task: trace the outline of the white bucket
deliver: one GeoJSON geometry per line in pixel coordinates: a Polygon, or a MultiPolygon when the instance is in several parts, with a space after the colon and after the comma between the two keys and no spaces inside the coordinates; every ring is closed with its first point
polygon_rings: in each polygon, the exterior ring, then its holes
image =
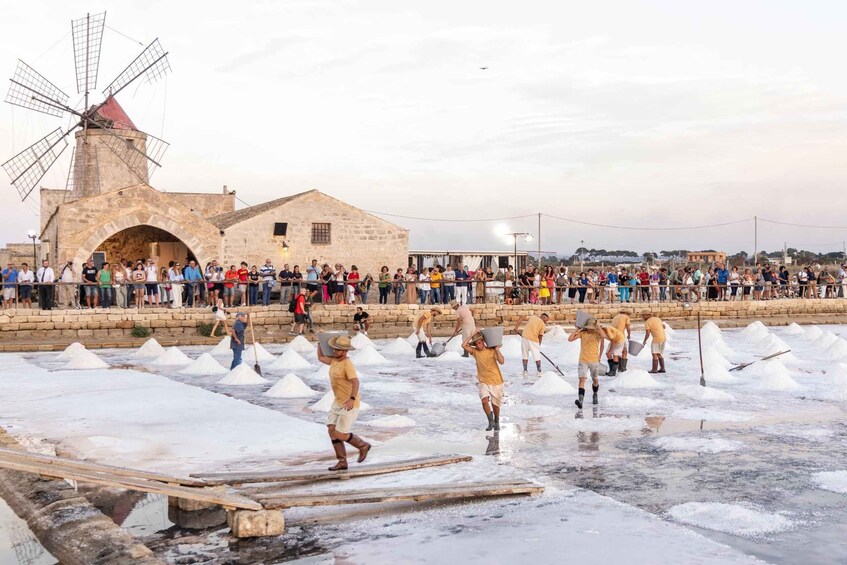
{"type": "Polygon", "coordinates": [[[594,318],[594,316],[582,310],[578,310],[576,314],[575,327],[582,329],[586,328],[588,323],[594,318]]]}
{"type": "Polygon", "coordinates": [[[319,342],[319,346],[323,355],[328,356],[334,356],[334,350],[330,347],[328,343],[330,339],[336,336],[341,335],[348,335],[348,332],[344,331],[329,331],[325,332],[319,332],[317,336],[319,342]]]}
{"type": "Polygon", "coordinates": [[[493,347],[502,346],[504,329],[501,325],[489,328],[483,328],[479,330],[483,336],[486,347],[493,347]]]}
{"type": "Polygon", "coordinates": [[[633,356],[637,356],[642,350],[644,346],[642,343],[634,340],[629,340],[628,345],[628,352],[633,356]]]}

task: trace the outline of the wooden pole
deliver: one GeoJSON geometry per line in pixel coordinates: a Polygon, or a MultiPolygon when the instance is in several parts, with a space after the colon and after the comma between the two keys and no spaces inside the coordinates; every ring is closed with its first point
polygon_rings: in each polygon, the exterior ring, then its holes
{"type": "Polygon", "coordinates": [[[706,386],[706,383],[704,373],[703,354],[702,350],[701,329],[701,316],[698,308],[697,317],[697,329],[698,341],[699,357],[701,377],[700,380],[700,385],[704,387],[706,386]]]}
{"type": "Polygon", "coordinates": [[[262,374],[258,359],[258,354],[252,321],[252,317],[248,312],[248,320],[250,332],[254,350],[254,356],[255,360],[254,369],[255,372],[260,375],[262,374]]]}

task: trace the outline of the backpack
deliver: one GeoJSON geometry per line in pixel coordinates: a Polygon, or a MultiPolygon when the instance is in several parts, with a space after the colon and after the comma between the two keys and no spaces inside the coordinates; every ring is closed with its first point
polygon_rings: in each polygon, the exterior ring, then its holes
{"type": "Polygon", "coordinates": [[[296,296],[289,302],[288,309],[289,313],[295,313],[297,302],[297,298],[296,296]]]}

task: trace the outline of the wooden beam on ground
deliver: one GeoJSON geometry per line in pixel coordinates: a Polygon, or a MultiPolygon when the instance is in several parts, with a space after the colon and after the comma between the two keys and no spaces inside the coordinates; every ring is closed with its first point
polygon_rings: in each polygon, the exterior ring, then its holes
{"type": "Polygon", "coordinates": [[[470,461],[473,457],[465,455],[441,455],[378,464],[357,466],[344,471],[329,471],[324,468],[300,471],[233,472],[192,474],[191,476],[201,480],[207,485],[236,485],[258,483],[274,483],[294,481],[313,481],[346,479],[426,468],[470,461]]]}
{"type": "Polygon", "coordinates": [[[70,470],[83,470],[89,472],[105,473],[112,476],[119,476],[137,478],[184,486],[208,486],[201,479],[177,477],[157,473],[106,465],[98,463],[51,456],[7,448],[0,448],[0,461],[31,461],[70,470]]]}
{"type": "Polygon", "coordinates": [[[0,460],[0,467],[49,477],[65,479],[141,492],[145,492],[204,502],[230,508],[254,510],[262,510],[262,505],[239,494],[215,491],[210,489],[172,485],[145,479],[116,476],[110,476],[102,472],[89,472],[82,470],[65,469],[52,465],[38,462],[14,461],[8,460],[0,460]]]}
{"type": "Polygon", "coordinates": [[[249,495],[257,500],[267,509],[282,509],[289,508],[389,502],[410,500],[419,502],[471,498],[531,494],[543,493],[544,487],[535,483],[524,481],[499,481],[441,485],[427,485],[403,488],[385,488],[329,493],[311,493],[295,494],[283,492],[275,494],[249,495]]]}

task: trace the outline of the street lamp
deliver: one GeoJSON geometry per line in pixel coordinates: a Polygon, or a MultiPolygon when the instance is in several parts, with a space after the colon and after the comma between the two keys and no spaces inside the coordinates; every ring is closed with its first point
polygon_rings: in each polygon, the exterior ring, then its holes
{"type": "Polygon", "coordinates": [[[38,235],[35,230],[29,230],[27,233],[28,238],[32,239],[33,251],[33,271],[38,268],[37,262],[36,241],[38,235]]]}
{"type": "MultiPolygon", "coordinates": [[[[518,270],[517,251],[517,243],[518,237],[523,237],[525,242],[529,242],[533,240],[533,234],[526,232],[515,232],[504,234],[513,240],[514,246],[514,266],[516,271],[518,270]]],[[[509,239],[506,239],[507,243],[509,242],[509,239]]]]}

